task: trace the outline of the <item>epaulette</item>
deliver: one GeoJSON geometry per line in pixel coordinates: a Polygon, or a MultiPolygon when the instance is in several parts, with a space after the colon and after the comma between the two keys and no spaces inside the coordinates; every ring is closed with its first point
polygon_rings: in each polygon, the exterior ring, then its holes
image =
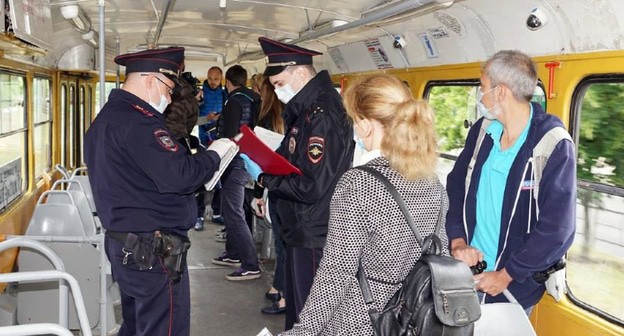
{"type": "Polygon", "coordinates": [[[144,108],[136,104],[135,104],[131,106],[142,114],[148,117],[152,117],[155,115],[144,108]]]}

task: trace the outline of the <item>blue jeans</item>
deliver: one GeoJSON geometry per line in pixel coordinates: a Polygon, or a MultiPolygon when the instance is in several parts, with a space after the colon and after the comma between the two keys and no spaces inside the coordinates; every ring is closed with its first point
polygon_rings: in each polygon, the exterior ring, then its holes
{"type": "Polygon", "coordinates": [[[223,218],[227,232],[226,251],[227,255],[231,258],[241,260],[241,268],[248,270],[259,270],[258,262],[255,245],[251,232],[245,220],[244,205],[245,184],[248,182],[249,176],[243,167],[239,167],[236,157],[220,179],[222,183],[221,196],[221,214],[223,218]]]}

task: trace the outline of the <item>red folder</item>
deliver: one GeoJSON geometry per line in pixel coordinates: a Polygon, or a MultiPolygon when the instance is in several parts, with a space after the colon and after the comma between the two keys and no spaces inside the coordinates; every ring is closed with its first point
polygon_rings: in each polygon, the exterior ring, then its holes
{"type": "Polygon", "coordinates": [[[233,139],[238,145],[240,147],[239,152],[247,155],[262,168],[263,172],[272,175],[286,175],[295,174],[302,175],[300,169],[294,166],[283,157],[275,152],[259,139],[251,129],[247,125],[243,125],[240,129],[241,133],[233,139]]]}

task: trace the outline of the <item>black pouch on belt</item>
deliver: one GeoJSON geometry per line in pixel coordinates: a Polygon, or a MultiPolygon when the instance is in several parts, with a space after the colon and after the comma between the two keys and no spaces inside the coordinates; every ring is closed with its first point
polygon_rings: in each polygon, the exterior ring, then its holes
{"type": "Polygon", "coordinates": [[[134,262],[140,271],[141,270],[152,269],[153,259],[154,255],[153,255],[151,247],[149,243],[144,241],[142,237],[133,233],[128,233],[125,240],[125,244],[123,250],[127,254],[124,260],[124,264],[128,263],[126,259],[130,254],[134,262]]]}
{"type": "Polygon", "coordinates": [[[172,232],[160,232],[156,232],[152,244],[153,254],[162,258],[165,268],[170,280],[174,283],[179,282],[186,265],[186,258],[187,252],[191,245],[189,238],[172,232]]]}

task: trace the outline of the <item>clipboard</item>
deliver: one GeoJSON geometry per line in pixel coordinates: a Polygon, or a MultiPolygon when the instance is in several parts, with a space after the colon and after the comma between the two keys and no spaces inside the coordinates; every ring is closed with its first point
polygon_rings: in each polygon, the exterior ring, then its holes
{"type": "Polygon", "coordinates": [[[272,175],[286,175],[295,174],[302,175],[301,170],[290,163],[282,156],[275,152],[257,137],[253,131],[246,125],[242,125],[240,129],[241,132],[233,139],[238,145],[240,149],[240,153],[243,153],[247,155],[262,168],[263,172],[272,175]]]}

